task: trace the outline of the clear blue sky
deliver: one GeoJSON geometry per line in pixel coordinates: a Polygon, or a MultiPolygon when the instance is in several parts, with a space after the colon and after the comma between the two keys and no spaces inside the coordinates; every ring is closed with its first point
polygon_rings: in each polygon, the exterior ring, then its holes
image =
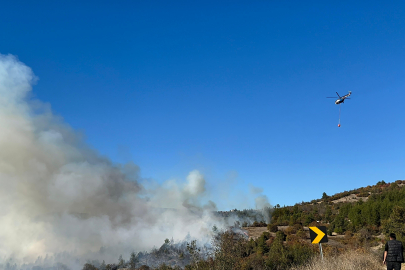
{"type": "Polygon", "coordinates": [[[405,1],[264,1],[142,1],[76,1],[6,1],[0,5],[0,53],[17,55],[40,78],[33,91],[36,97],[51,104],[54,111],[73,127],[84,132],[88,143],[115,162],[133,161],[140,166],[142,177],[157,179],[158,183],[171,178],[184,179],[190,170],[198,169],[205,174],[211,190],[237,172],[235,190],[245,190],[250,184],[262,188],[272,204],[288,205],[321,197],[324,191],[329,194],[373,184],[380,180],[391,181],[405,178],[405,1]],[[353,97],[342,106],[342,127],[338,128],[338,106],[325,96],[334,96],[336,91],[343,95],[350,90],[353,97]]]}

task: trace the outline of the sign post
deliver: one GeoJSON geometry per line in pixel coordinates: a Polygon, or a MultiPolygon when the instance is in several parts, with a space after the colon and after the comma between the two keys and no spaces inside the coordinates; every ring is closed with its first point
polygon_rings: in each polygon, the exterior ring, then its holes
{"type": "Polygon", "coordinates": [[[323,252],[321,243],[325,243],[328,242],[327,234],[327,230],[325,226],[319,226],[315,227],[309,227],[310,233],[311,243],[315,244],[319,243],[320,252],[322,260],[323,260],[323,252]]]}
{"type": "Polygon", "coordinates": [[[319,243],[320,251],[322,261],[323,259],[323,254],[322,245],[323,244],[319,243]]]}

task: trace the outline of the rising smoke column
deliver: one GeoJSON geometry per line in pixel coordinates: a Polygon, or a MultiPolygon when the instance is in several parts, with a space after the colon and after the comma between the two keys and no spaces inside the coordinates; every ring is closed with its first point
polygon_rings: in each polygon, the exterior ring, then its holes
{"type": "Polygon", "coordinates": [[[0,55],[0,176],[0,198],[2,207],[0,209],[0,257],[16,257],[29,262],[43,255],[64,252],[73,252],[80,256],[90,251],[95,252],[104,246],[116,246],[120,252],[130,242],[132,248],[149,248],[162,242],[168,234],[174,237],[185,237],[184,232],[199,232],[190,226],[204,222],[185,211],[176,211],[176,219],[172,213],[157,211],[156,207],[168,200],[175,206],[191,201],[204,192],[205,181],[198,171],[191,172],[187,183],[183,188],[176,185],[154,191],[160,196],[154,197],[143,193],[143,189],[138,183],[138,167],[132,163],[116,167],[107,159],[100,156],[94,151],[87,147],[71,129],[38,102],[33,107],[28,98],[35,77],[31,70],[12,56],[0,55]]]}
{"type": "Polygon", "coordinates": [[[193,238],[206,239],[213,225],[220,225],[221,221],[212,216],[212,211],[217,209],[213,202],[202,204],[201,199],[206,193],[204,176],[198,171],[191,171],[183,185],[169,180],[165,184],[149,189],[139,184],[139,168],[134,164],[116,165],[87,146],[74,131],[58,117],[54,116],[48,106],[30,99],[31,86],[36,80],[32,70],[12,55],[0,55],[0,254],[0,264],[4,263],[4,259],[13,258],[16,262],[32,263],[40,256],[58,256],[58,260],[68,264],[76,257],[82,260],[72,268],[80,268],[84,259],[97,259],[115,262],[120,254],[127,256],[133,250],[145,250],[161,245],[166,238],[183,239],[189,234],[193,238]]]}

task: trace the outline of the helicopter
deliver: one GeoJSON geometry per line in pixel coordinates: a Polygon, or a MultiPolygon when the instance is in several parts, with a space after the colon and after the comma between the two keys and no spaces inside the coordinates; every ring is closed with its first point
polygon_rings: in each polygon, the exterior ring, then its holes
{"type": "MultiPolygon", "coordinates": [[[[345,95],[341,97],[336,91],[336,93],[339,98],[335,102],[336,105],[342,105],[340,104],[344,103],[345,99],[350,99],[349,96],[351,95],[351,91],[349,91],[348,94],[345,95]]],[[[339,120],[338,127],[341,127],[340,120],[341,110],[341,106],[339,106],[339,120]]],[[[329,98],[336,98],[334,97],[326,97],[329,98]]]]}
{"type": "MultiPolygon", "coordinates": [[[[337,105],[345,102],[344,101],[345,99],[349,99],[351,98],[347,98],[351,95],[351,91],[349,91],[348,94],[345,95],[341,97],[336,91],[336,93],[339,98],[339,99],[336,100],[335,103],[337,105]]],[[[336,98],[334,97],[326,97],[329,98],[336,98]]]]}

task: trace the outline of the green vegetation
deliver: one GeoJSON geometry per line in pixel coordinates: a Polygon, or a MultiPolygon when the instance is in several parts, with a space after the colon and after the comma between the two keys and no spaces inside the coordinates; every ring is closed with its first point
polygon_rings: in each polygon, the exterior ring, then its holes
{"type": "MultiPolygon", "coordinates": [[[[212,242],[212,249],[208,254],[202,251],[195,240],[187,243],[185,253],[178,253],[176,260],[183,260],[188,258],[188,262],[184,269],[189,270],[199,269],[202,270],[213,270],[217,269],[228,270],[271,269],[289,269],[293,266],[300,265],[310,260],[317,251],[317,247],[312,246],[309,242],[298,237],[290,237],[291,234],[287,236],[284,232],[278,231],[274,237],[269,232],[265,232],[255,240],[251,239],[249,240],[242,235],[228,231],[218,233],[214,238],[212,242]]],[[[141,266],[138,262],[137,255],[133,252],[128,263],[120,256],[116,264],[105,264],[104,260],[101,265],[97,262],[89,262],[84,265],[83,270],[114,270],[122,268],[138,269],[177,270],[182,269],[178,266],[171,266],[161,263],[158,267],[152,268],[145,265],[141,266]]],[[[158,258],[155,253],[153,257],[158,258]]],[[[165,243],[163,246],[169,244],[165,243]]]]}
{"type": "Polygon", "coordinates": [[[405,240],[405,229],[403,225],[405,222],[404,216],[405,202],[405,190],[403,187],[404,181],[399,180],[394,183],[388,184],[383,181],[378,182],[377,185],[359,189],[347,192],[347,191],[331,196],[323,195],[323,200],[315,200],[310,203],[303,203],[288,207],[275,208],[272,214],[272,220],[269,227],[276,225],[289,225],[300,224],[307,226],[315,221],[326,225],[330,234],[333,232],[340,234],[344,234],[347,230],[356,234],[365,228],[374,234],[379,233],[383,233],[388,234],[388,231],[396,233],[400,240],[405,240]],[[360,199],[356,202],[335,201],[350,195],[356,195],[356,197],[367,197],[367,200],[360,199]]]}
{"type": "MultiPolygon", "coordinates": [[[[196,241],[191,241],[183,248],[174,246],[172,242],[166,239],[162,247],[153,251],[154,256],[163,255],[172,260],[183,261],[186,270],[198,269],[202,270],[229,269],[241,270],[258,269],[308,269],[322,269],[315,254],[319,254],[318,247],[309,243],[304,226],[311,226],[322,225],[327,226],[329,235],[336,234],[345,235],[334,239],[339,246],[325,245],[324,252],[331,264],[343,252],[360,248],[365,250],[369,247],[381,245],[391,232],[396,233],[398,240],[405,242],[405,181],[399,181],[393,183],[379,182],[374,186],[370,186],[329,196],[324,192],[321,199],[289,206],[281,207],[277,204],[269,213],[272,217],[269,225],[262,221],[242,222],[244,226],[259,227],[268,227],[257,239],[247,239],[242,235],[231,231],[221,232],[214,226],[212,231],[216,234],[212,242],[212,249],[203,251],[198,245],[196,241]]],[[[142,258],[142,253],[132,253],[127,263],[120,256],[117,265],[97,265],[89,263],[84,265],[83,270],[105,270],[126,267],[132,269],[152,269],[145,266],[139,267],[139,258],[142,258]]],[[[254,217],[263,217],[253,210],[231,210],[232,213],[220,212],[224,216],[236,215],[242,220],[250,220],[254,217]]],[[[368,251],[359,253],[363,261],[355,262],[373,269],[376,264],[376,257],[368,251]]],[[[166,270],[180,269],[179,266],[170,266],[161,264],[153,269],[166,270]]],[[[348,266],[355,261],[348,260],[348,266]]]]}
{"type": "MultiPolygon", "coordinates": [[[[193,260],[191,264],[187,265],[185,269],[190,270],[199,269],[203,270],[224,269],[240,270],[261,269],[289,269],[293,266],[302,264],[308,261],[316,253],[317,248],[303,240],[294,238],[285,242],[286,236],[282,231],[276,233],[276,237],[272,237],[269,232],[265,232],[256,240],[248,240],[240,236],[236,236],[229,232],[221,233],[213,243],[214,249],[212,256],[205,260],[193,260]]],[[[167,269],[175,269],[174,268],[164,268],[156,268],[160,270],[167,269]]]]}

